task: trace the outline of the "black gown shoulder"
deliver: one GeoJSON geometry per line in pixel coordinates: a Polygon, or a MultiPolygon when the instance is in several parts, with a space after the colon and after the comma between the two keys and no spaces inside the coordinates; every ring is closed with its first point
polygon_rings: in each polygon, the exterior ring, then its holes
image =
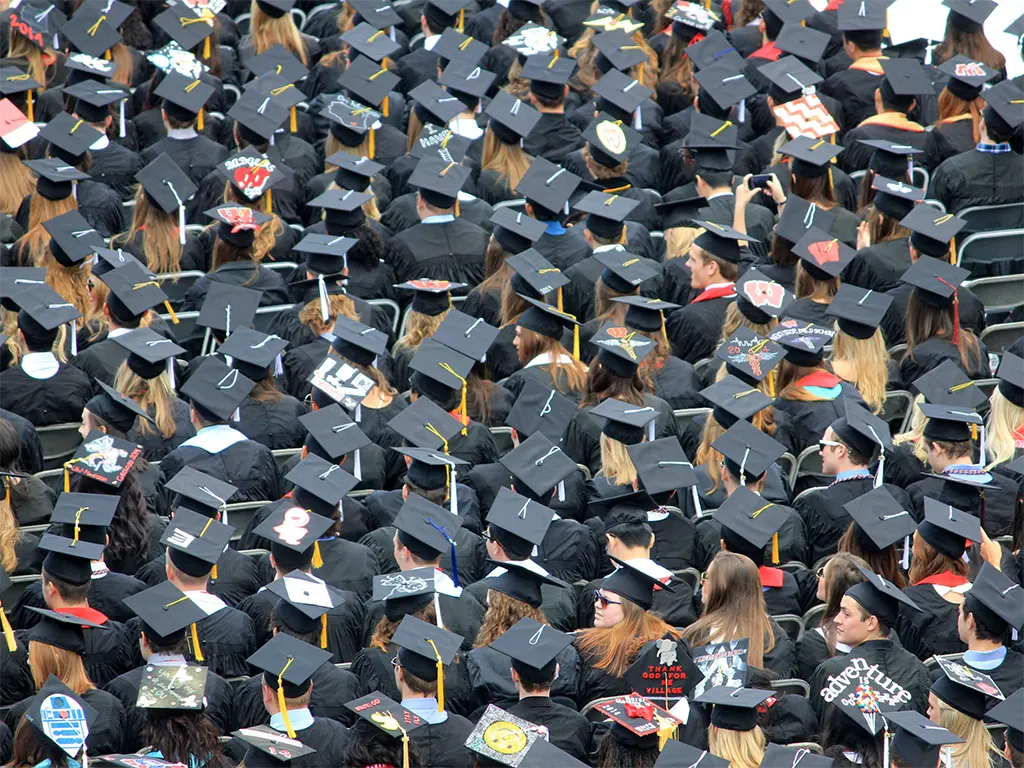
{"type": "MultiPolygon", "coordinates": [[[[492,648],[486,646],[472,649],[465,657],[471,689],[470,708],[473,712],[490,704],[506,709],[520,699],[511,677],[508,657],[492,648]]],[[[579,655],[574,646],[569,645],[555,657],[559,665],[559,673],[551,688],[551,696],[575,706],[579,683],[580,664],[579,655]]]]}
{"type": "Polygon", "coordinates": [[[441,723],[431,724],[418,728],[410,733],[410,741],[411,749],[419,764],[426,766],[446,766],[446,768],[473,768],[477,763],[476,754],[464,746],[475,725],[464,717],[453,712],[448,712],[446,720],[441,723]]]}
{"type": "MultiPolygon", "coordinates": [[[[219,597],[231,607],[237,607],[247,597],[256,593],[264,583],[256,560],[233,549],[226,549],[217,564],[217,577],[208,579],[208,591],[219,597]]],[[[165,565],[167,556],[163,554],[142,566],[135,576],[148,587],[155,586],[166,581],[165,565]]]]}
{"type": "Polygon", "coordinates": [[[92,396],[92,383],[86,374],[73,366],[60,362],[58,370],[52,377],[45,379],[36,379],[30,376],[19,366],[12,366],[0,373],[0,407],[19,415],[38,427],[79,421],[86,402],[92,396]]]}
{"type": "Polygon", "coordinates": [[[959,604],[946,601],[931,584],[919,584],[906,587],[901,591],[921,609],[917,611],[901,604],[896,629],[903,647],[923,661],[934,655],[960,653],[966,650],[966,646],[959,638],[957,627],[959,604]]]}
{"type": "MultiPolygon", "coordinates": [[[[312,674],[313,689],[310,699],[309,708],[314,717],[333,720],[347,726],[352,724],[355,714],[344,705],[359,696],[359,679],[350,671],[340,669],[327,662],[312,674]]],[[[254,675],[238,687],[233,699],[233,729],[270,724],[270,715],[264,707],[262,695],[262,675],[254,675]]]]}
{"type": "Polygon", "coordinates": [[[290,395],[281,394],[277,401],[258,401],[249,396],[240,406],[237,428],[251,440],[261,444],[272,450],[297,448],[302,446],[307,431],[297,419],[306,414],[306,407],[301,401],[290,395]]]}
{"type": "Polygon", "coordinates": [[[236,485],[239,489],[232,502],[252,501],[264,499],[276,499],[280,497],[280,478],[274,458],[269,448],[253,441],[247,440],[235,444],[215,454],[195,446],[182,446],[166,455],[159,465],[161,485],[171,478],[184,466],[189,466],[236,485]]]}

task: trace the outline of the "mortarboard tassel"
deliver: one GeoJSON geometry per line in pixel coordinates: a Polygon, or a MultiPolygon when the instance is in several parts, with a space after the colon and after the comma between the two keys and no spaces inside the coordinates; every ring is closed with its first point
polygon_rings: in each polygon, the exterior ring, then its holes
{"type": "Polygon", "coordinates": [[[580,358],[579,325],[574,324],[573,329],[573,359],[579,362],[580,358]]]}
{"type": "Polygon", "coordinates": [[[559,311],[563,311],[563,296],[562,289],[561,287],[557,289],[557,307],[559,311]]]}
{"type": "Polygon", "coordinates": [[[457,474],[453,465],[450,469],[450,474],[448,482],[450,498],[450,508],[453,515],[458,515],[458,507],[457,474]]]}
{"type": "Polygon", "coordinates": [[[910,535],[905,535],[904,540],[903,551],[901,565],[904,570],[909,570],[910,554],[910,535]]]}
{"type": "Polygon", "coordinates": [[[34,122],[34,113],[33,94],[33,90],[29,89],[27,92],[27,117],[29,121],[34,122]]]}
{"type": "Polygon", "coordinates": [[[125,109],[124,105],[125,101],[123,98],[120,102],[119,113],[119,134],[120,138],[125,138],[126,134],[126,124],[125,109]]]}
{"type": "Polygon", "coordinates": [[[322,649],[327,649],[327,615],[325,612],[321,617],[320,647],[322,649]]]}
{"type": "Polygon", "coordinates": [[[70,492],[69,483],[69,478],[68,465],[67,462],[64,466],[63,479],[63,489],[65,493],[70,492]]]}
{"type": "Polygon", "coordinates": [[[399,724],[398,726],[402,733],[403,757],[403,768],[410,768],[410,750],[409,752],[410,739],[406,730],[399,724]]]}
{"type": "Polygon", "coordinates": [[[277,693],[277,698],[281,716],[286,728],[289,738],[296,739],[296,734],[291,723],[288,713],[285,700],[283,676],[293,661],[294,657],[289,657],[285,665],[277,679],[278,684],[277,693]]]}
{"type": "Polygon", "coordinates": [[[211,45],[210,40],[211,34],[206,37],[204,41],[203,58],[209,60],[211,56],[211,45]]]}
{"type": "Polygon", "coordinates": [[[217,580],[218,576],[218,569],[217,564],[214,564],[214,565],[211,572],[211,579],[216,580],[217,580]]]}
{"type": "Polygon", "coordinates": [[[77,321],[73,319],[71,323],[72,327],[72,330],[70,342],[71,350],[71,354],[74,358],[78,354],[77,333],[77,321]]]}
{"type": "Polygon", "coordinates": [[[371,128],[368,133],[369,133],[368,142],[368,158],[372,160],[375,159],[375,130],[371,128]]]}
{"type": "Polygon", "coordinates": [[[296,109],[293,105],[290,110],[290,122],[289,127],[291,133],[297,133],[297,114],[296,109]]]}
{"type": "Polygon", "coordinates": [[[191,639],[194,657],[197,662],[201,662],[205,661],[204,657],[201,650],[196,623],[191,623],[191,639]]]}
{"type": "Polygon", "coordinates": [[[14,652],[16,649],[16,642],[12,627],[3,609],[2,604],[0,604],[0,628],[1,626],[9,652],[14,652]]]}
{"type": "Polygon", "coordinates": [[[464,8],[459,11],[458,25],[457,29],[460,33],[464,33],[465,10],[464,8]]]}
{"type": "Polygon", "coordinates": [[[317,274],[317,285],[322,322],[326,323],[329,319],[330,315],[329,308],[329,302],[323,274],[317,274]]]}
{"type": "Polygon", "coordinates": [[[444,684],[444,665],[440,654],[436,646],[435,641],[431,638],[426,639],[433,649],[436,657],[437,681],[437,692],[438,712],[445,712],[444,684]]]}
{"type": "Polygon", "coordinates": [[[273,205],[272,190],[268,189],[265,194],[266,208],[266,213],[273,215],[273,205]]]}
{"type": "Polygon", "coordinates": [[[353,475],[358,481],[362,481],[361,464],[361,458],[360,449],[356,449],[354,453],[354,468],[353,475]]]}
{"type": "Polygon", "coordinates": [[[314,548],[312,561],[312,565],[314,569],[322,568],[324,564],[319,545],[318,539],[314,544],[314,548]]]}
{"type": "Polygon", "coordinates": [[[197,128],[200,133],[204,130],[204,109],[201,107],[198,113],[197,120],[197,128]]]}

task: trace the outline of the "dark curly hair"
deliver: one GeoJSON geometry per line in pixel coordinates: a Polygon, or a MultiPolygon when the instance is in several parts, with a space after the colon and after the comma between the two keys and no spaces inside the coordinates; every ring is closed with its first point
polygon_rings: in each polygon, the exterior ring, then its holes
{"type": "Polygon", "coordinates": [[[347,252],[348,263],[354,263],[369,269],[375,269],[385,257],[385,245],[383,240],[376,230],[375,230],[365,219],[362,224],[351,232],[345,232],[347,237],[358,238],[358,242],[347,252]]]}
{"type": "Polygon", "coordinates": [[[219,739],[219,730],[207,714],[200,711],[191,711],[148,709],[144,732],[144,742],[160,752],[165,760],[189,765],[193,756],[205,768],[226,768],[232,764],[225,758],[219,739]]]}

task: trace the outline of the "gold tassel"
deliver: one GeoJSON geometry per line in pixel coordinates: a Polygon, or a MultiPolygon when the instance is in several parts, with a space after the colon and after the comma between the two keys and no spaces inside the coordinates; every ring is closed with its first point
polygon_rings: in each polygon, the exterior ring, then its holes
{"type": "Polygon", "coordinates": [[[436,657],[437,681],[437,690],[438,712],[445,712],[444,701],[444,665],[440,654],[433,639],[427,637],[427,641],[433,649],[436,657]]]}
{"type": "Polygon", "coordinates": [[[777,565],[780,561],[779,552],[779,539],[777,531],[772,537],[772,559],[773,563],[777,565]]]}
{"type": "Polygon", "coordinates": [[[380,106],[381,106],[381,110],[382,116],[386,118],[389,117],[389,96],[385,95],[384,99],[380,106]]]}
{"type": "Polygon", "coordinates": [[[950,264],[955,266],[956,262],[956,242],[955,237],[951,238],[950,247],[950,264]]]}
{"type": "Polygon", "coordinates": [[[201,107],[198,114],[197,121],[197,128],[200,133],[204,130],[204,111],[202,107],[201,107]]]}
{"type": "Polygon", "coordinates": [[[267,190],[265,195],[265,199],[267,207],[267,213],[272,215],[273,209],[273,205],[272,190],[267,190]]]}
{"type": "Polygon", "coordinates": [[[10,504],[11,498],[11,480],[8,476],[4,478],[5,497],[4,499],[7,504],[10,504]]]}
{"type": "Polygon", "coordinates": [[[215,581],[218,577],[218,569],[217,564],[214,564],[214,565],[211,572],[211,578],[215,581]]]}
{"type": "Polygon", "coordinates": [[[27,117],[30,122],[34,122],[34,113],[33,94],[33,90],[29,89],[27,92],[27,117]]]}
{"type": "Polygon", "coordinates": [[[371,160],[375,159],[375,131],[371,128],[369,132],[368,145],[368,156],[371,160]]]}
{"type": "Polygon", "coordinates": [[[410,768],[409,755],[409,748],[410,740],[405,729],[401,729],[403,734],[402,738],[403,748],[403,768],[410,768]]]}
{"type": "Polygon", "coordinates": [[[290,133],[297,133],[297,115],[296,108],[292,107],[290,110],[290,133]]]}
{"type": "Polygon", "coordinates": [[[195,660],[198,662],[204,662],[205,660],[201,650],[196,623],[191,623],[191,638],[195,660]]]}
{"type": "Polygon", "coordinates": [[[978,424],[971,424],[971,440],[978,440],[978,424]]]}
{"type": "Polygon", "coordinates": [[[459,217],[460,215],[460,202],[458,198],[456,198],[456,201],[454,209],[454,213],[455,217],[459,217]]]}
{"type": "Polygon", "coordinates": [[[637,76],[636,80],[643,85],[644,79],[644,63],[638,64],[637,76]]]}
{"type": "Polygon", "coordinates": [[[775,397],[775,372],[773,369],[768,376],[768,380],[769,396],[773,398],[775,397]]]}
{"type": "Polygon", "coordinates": [[[110,59],[111,61],[111,54],[109,48],[104,54],[104,58],[109,61],[110,59]]]}
{"type": "Polygon", "coordinates": [[[0,623],[6,642],[9,651],[13,653],[16,649],[16,642],[12,627],[0,603],[0,623]]]}
{"type": "Polygon", "coordinates": [[[557,307],[559,311],[563,311],[563,296],[562,289],[561,287],[557,289],[557,307]]]}
{"type": "Polygon", "coordinates": [[[464,33],[465,10],[460,8],[459,14],[458,25],[457,29],[460,33],[464,33]]]}
{"type": "Polygon", "coordinates": [[[321,616],[320,649],[327,649],[327,629],[328,623],[326,613],[321,616]]]}
{"type": "Polygon", "coordinates": [[[573,356],[576,361],[580,360],[579,326],[574,323],[573,330],[573,356]]]}
{"type": "Polygon", "coordinates": [[[314,544],[312,563],[313,569],[319,569],[323,567],[324,563],[321,553],[318,540],[314,544]]]}
{"type": "Polygon", "coordinates": [[[80,538],[80,521],[82,512],[87,510],[89,507],[85,507],[77,509],[75,516],[73,539],[72,544],[76,546],[80,538]]]}
{"type": "Polygon", "coordinates": [[[457,378],[462,382],[460,404],[458,409],[459,419],[463,425],[462,434],[466,436],[469,421],[467,405],[467,380],[459,375],[448,363],[441,363],[440,367],[457,378]]]}
{"type": "MultiPolygon", "coordinates": [[[[286,729],[289,738],[296,739],[296,734],[291,724],[286,706],[283,688],[283,681],[279,675],[278,682],[277,698],[280,710],[286,729]]],[[[292,662],[289,659],[289,664],[292,662]]]]}
{"type": "Polygon", "coordinates": [[[178,319],[174,310],[169,300],[165,300],[164,305],[168,312],[172,321],[172,323],[177,324],[179,323],[179,319],[178,319]]]}
{"type": "Polygon", "coordinates": [[[69,474],[66,464],[64,470],[64,478],[63,489],[65,493],[70,492],[69,483],[69,474]]]}
{"type": "Polygon", "coordinates": [[[668,342],[666,323],[665,318],[664,311],[660,311],[661,319],[661,328],[662,334],[667,344],[668,342]]]}
{"type": "Polygon", "coordinates": [[[205,38],[204,43],[203,58],[208,60],[211,56],[211,48],[210,37],[212,36],[212,32],[211,35],[205,38]]]}

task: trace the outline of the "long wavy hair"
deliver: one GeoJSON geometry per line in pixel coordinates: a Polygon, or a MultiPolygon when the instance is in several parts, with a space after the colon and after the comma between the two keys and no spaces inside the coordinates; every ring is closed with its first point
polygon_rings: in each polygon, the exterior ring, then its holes
{"type": "Polygon", "coordinates": [[[867,227],[870,241],[872,245],[888,241],[909,238],[910,230],[902,225],[898,220],[884,213],[872,204],[866,215],[867,227]]]}
{"type": "Polygon", "coordinates": [[[139,432],[144,435],[153,434],[158,431],[166,440],[175,436],[177,428],[174,418],[173,407],[177,398],[171,386],[168,373],[165,371],[153,379],[144,379],[128,367],[126,363],[122,363],[117,370],[113,385],[115,389],[134,401],[148,413],[152,407],[152,415],[156,423],[155,427],[143,418],[137,421],[139,432]]]}
{"type": "MultiPolygon", "coordinates": [[[[16,548],[24,536],[13,510],[11,502],[12,488],[20,482],[20,478],[7,474],[2,478],[3,486],[3,496],[0,496],[0,564],[8,574],[14,573],[18,563],[16,548]]],[[[16,429],[13,424],[5,419],[0,419],[0,467],[4,472],[13,473],[21,471],[20,450],[20,440],[16,429]]]]}
{"type": "Polygon", "coordinates": [[[512,288],[510,280],[503,285],[501,299],[501,322],[503,327],[515,323],[530,305],[512,288]]]}
{"type": "Polygon", "coordinates": [[[1000,71],[1005,71],[1006,63],[1005,56],[993,47],[982,28],[976,31],[967,31],[957,26],[952,20],[947,18],[946,30],[943,41],[933,50],[933,65],[937,66],[958,55],[964,55],[974,61],[980,62],[993,69],[1000,71]]]}
{"type": "MultiPolygon", "coordinates": [[[[402,620],[393,621],[382,615],[375,628],[368,647],[386,651],[402,620]]],[[[430,624],[436,624],[436,612],[434,603],[430,602],[425,607],[414,613],[409,614],[430,624]]]]}
{"type": "Polygon", "coordinates": [[[600,628],[594,627],[580,630],[577,634],[575,643],[580,654],[589,657],[594,668],[605,670],[609,675],[620,677],[634,660],[642,647],[648,641],[663,638],[667,633],[678,639],[681,633],[655,614],[644,610],[620,594],[623,619],[612,627],[600,628]]]}
{"type": "Polygon", "coordinates": [[[56,54],[53,49],[47,46],[42,50],[14,28],[10,27],[7,59],[23,59],[27,64],[27,71],[31,78],[42,84],[43,88],[37,89],[40,93],[45,90],[55,70],[44,62],[44,56],[56,58],[56,54]]]}
{"type": "Polygon", "coordinates": [[[14,218],[23,200],[34,192],[36,188],[36,182],[33,173],[22,161],[24,153],[22,147],[12,151],[0,151],[0,177],[5,181],[0,186],[0,212],[14,218]]]}
{"type": "Polygon", "coordinates": [[[983,768],[1004,765],[1002,750],[996,748],[983,720],[973,718],[954,708],[938,697],[934,697],[935,705],[938,715],[937,724],[963,739],[963,743],[953,744],[949,747],[952,761],[948,768],[983,768]]]}
{"type": "MultiPolygon", "coordinates": [[[[908,301],[906,317],[906,333],[907,355],[913,359],[915,347],[932,338],[941,338],[953,343],[956,329],[953,306],[942,308],[929,306],[920,300],[917,291],[912,291],[908,301]]],[[[981,366],[982,360],[978,339],[972,331],[960,326],[959,333],[959,340],[955,343],[963,368],[968,371],[975,370],[981,366]]]]}
{"type": "Polygon", "coordinates": [[[900,557],[902,550],[902,543],[898,542],[880,550],[873,543],[860,526],[851,522],[839,540],[837,546],[839,553],[845,553],[865,562],[869,570],[884,577],[901,589],[907,585],[901,566],[900,557]]]}
{"type": "Polygon", "coordinates": [[[617,399],[635,405],[644,405],[643,388],[643,383],[638,372],[630,378],[624,378],[613,374],[604,367],[598,358],[593,358],[587,370],[586,381],[580,402],[580,406],[597,405],[609,398],[617,399]]]}
{"type": "Polygon", "coordinates": [[[448,309],[437,315],[428,315],[411,309],[407,314],[406,333],[396,341],[395,348],[400,349],[407,349],[416,350],[428,338],[432,336],[448,313],[448,309]]]}
{"type": "Polygon", "coordinates": [[[1003,396],[997,387],[990,398],[990,410],[988,415],[986,435],[987,445],[987,458],[990,468],[1013,459],[1017,449],[1015,440],[1024,434],[1024,410],[1003,396]]]}
{"type": "Polygon", "coordinates": [[[834,370],[837,363],[841,365],[847,375],[842,377],[854,385],[861,394],[865,402],[875,414],[880,414],[887,398],[888,368],[890,357],[880,330],[876,328],[874,334],[869,339],[859,339],[846,333],[839,329],[832,340],[833,348],[830,358],[834,370]]]}
{"type": "Polygon", "coordinates": [[[818,625],[822,629],[829,657],[835,656],[836,651],[836,628],[835,619],[839,612],[842,598],[850,587],[866,580],[857,566],[870,567],[865,561],[841,549],[823,568],[823,579],[826,597],[825,608],[818,625]]]}
{"type": "Polygon", "coordinates": [[[748,557],[723,550],[717,553],[707,570],[707,579],[703,587],[704,611],[703,616],[684,630],[683,637],[693,646],[705,645],[710,642],[723,642],[745,638],[751,638],[747,661],[752,667],[764,667],[764,655],[775,647],[772,623],[766,611],[760,576],[757,568],[748,557]],[[758,637],[763,637],[763,644],[753,641],[758,637]]]}
{"type": "Polygon", "coordinates": [[[275,45],[280,44],[302,62],[303,66],[308,66],[310,62],[303,38],[290,13],[285,14],[278,18],[272,17],[262,11],[255,0],[252,0],[250,7],[250,34],[255,55],[260,55],[275,45]]]}
{"type": "Polygon", "coordinates": [[[813,367],[795,365],[791,361],[783,360],[776,370],[778,374],[778,399],[787,400],[795,402],[818,402],[823,400],[824,398],[799,385],[800,380],[816,372],[827,370],[823,361],[813,367]]]}
{"type": "Polygon", "coordinates": [[[474,647],[478,648],[486,646],[502,635],[521,619],[529,618],[544,624],[549,623],[541,610],[499,591],[492,589],[488,590],[487,609],[477,636],[474,647]]]}
{"type": "Polygon", "coordinates": [[[832,277],[826,280],[820,280],[813,276],[803,265],[802,261],[797,264],[796,270],[795,291],[796,299],[826,300],[826,304],[832,300],[838,291],[840,282],[838,277],[832,277]]]}
{"type": "Polygon", "coordinates": [[[96,687],[89,677],[80,654],[31,639],[28,644],[30,670],[37,690],[41,689],[50,675],[54,675],[78,696],[88,691],[96,687]]]}
{"type": "Polygon", "coordinates": [[[911,444],[911,449],[914,456],[923,463],[927,461],[927,455],[923,440],[923,431],[928,420],[919,406],[926,401],[922,395],[918,394],[911,405],[911,420],[907,430],[897,435],[892,439],[895,445],[911,444]]]}
{"type": "Polygon", "coordinates": [[[204,768],[223,768],[232,764],[225,757],[219,739],[219,729],[205,712],[167,709],[148,709],[142,740],[153,749],[159,750],[164,760],[189,765],[193,759],[204,768]]]}
{"type": "Polygon", "coordinates": [[[35,735],[35,729],[23,716],[18,722],[14,734],[11,760],[6,764],[6,768],[32,768],[48,760],[50,768],[68,768],[70,759],[62,748],[58,747],[47,739],[41,739],[35,735]]]}
{"type": "Polygon", "coordinates": [[[251,248],[252,260],[259,263],[269,256],[277,241],[285,231],[286,225],[281,217],[273,211],[268,195],[264,194],[256,200],[250,200],[240,193],[229,180],[225,185],[223,202],[246,206],[271,216],[270,220],[261,225],[257,231],[251,248]]]}
{"type": "Polygon", "coordinates": [[[108,322],[98,302],[91,286],[92,280],[92,266],[88,260],[71,267],[60,265],[47,247],[42,259],[36,264],[46,268],[46,283],[66,301],[72,304],[82,315],[78,322],[78,327],[89,327],[90,331],[89,341],[96,341],[107,327],[108,322]]]}
{"type": "Polygon", "coordinates": [[[481,170],[488,170],[496,172],[499,181],[504,182],[510,190],[515,190],[528,169],[533,160],[518,144],[509,144],[500,140],[489,125],[485,132],[481,160],[481,170]]]}
{"type": "Polygon", "coordinates": [[[623,744],[607,731],[598,743],[594,764],[595,768],[653,768],[661,754],[656,744],[650,747],[635,746],[623,744]]]}
{"type": "Polygon", "coordinates": [[[756,725],[751,731],[741,731],[722,728],[711,724],[708,733],[709,752],[717,757],[727,760],[732,768],[759,768],[764,757],[767,743],[764,733],[760,727],[756,725]]]}
{"type": "Polygon", "coordinates": [[[500,296],[509,282],[513,273],[512,269],[506,264],[506,260],[514,254],[506,250],[492,234],[485,255],[485,277],[477,288],[480,293],[496,293],[500,296]]]}
{"type": "Polygon", "coordinates": [[[587,368],[579,361],[571,358],[571,354],[562,344],[560,340],[547,337],[519,325],[519,344],[518,351],[519,359],[524,365],[540,355],[550,354],[550,361],[546,366],[556,389],[563,394],[583,392],[587,376],[587,368]],[[570,358],[569,362],[558,362],[562,355],[570,358]]]}
{"type": "MultiPolygon", "coordinates": [[[[724,456],[711,446],[726,431],[718,422],[713,413],[708,413],[701,434],[701,441],[694,458],[694,465],[704,467],[712,484],[708,494],[714,494],[718,489],[722,481],[721,466],[724,456]]],[[[777,427],[774,417],[774,406],[769,405],[754,415],[751,420],[752,425],[769,436],[774,436],[777,427]]],[[[767,396],[773,397],[771,375],[760,382],[755,388],[767,396]]],[[[729,373],[723,364],[716,375],[716,381],[721,381],[729,373]]]]}
{"type": "Polygon", "coordinates": [[[319,297],[312,299],[300,310],[299,317],[300,322],[309,328],[314,335],[318,336],[333,329],[339,317],[343,316],[359,322],[359,317],[352,299],[345,294],[328,294],[328,319],[324,322],[320,307],[319,297]]]}
{"type": "Polygon", "coordinates": [[[660,73],[660,81],[673,81],[681,88],[685,99],[691,102],[695,95],[691,81],[694,72],[692,62],[686,51],[690,41],[685,41],[674,34],[670,34],[668,43],[663,51],[662,60],[666,63],[660,73]]]}
{"type": "Polygon", "coordinates": [[[163,274],[180,271],[180,260],[183,249],[179,239],[177,214],[166,213],[152,203],[140,184],[136,194],[131,225],[127,232],[114,235],[110,241],[110,247],[115,249],[130,242],[141,233],[147,267],[152,273],[163,274]]]}
{"type": "Polygon", "coordinates": [[[249,262],[253,269],[252,275],[241,285],[247,286],[255,282],[259,276],[259,262],[255,257],[251,247],[245,247],[241,248],[217,237],[213,246],[210,273],[227,264],[239,262],[249,262]]]}
{"type": "Polygon", "coordinates": [[[79,209],[74,194],[59,200],[49,200],[36,191],[31,195],[28,225],[25,233],[20,240],[15,254],[17,265],[24,266],[36,266],[47,253],[50,236],[43,226],[43,222],[77,209],[79,209]]]}

